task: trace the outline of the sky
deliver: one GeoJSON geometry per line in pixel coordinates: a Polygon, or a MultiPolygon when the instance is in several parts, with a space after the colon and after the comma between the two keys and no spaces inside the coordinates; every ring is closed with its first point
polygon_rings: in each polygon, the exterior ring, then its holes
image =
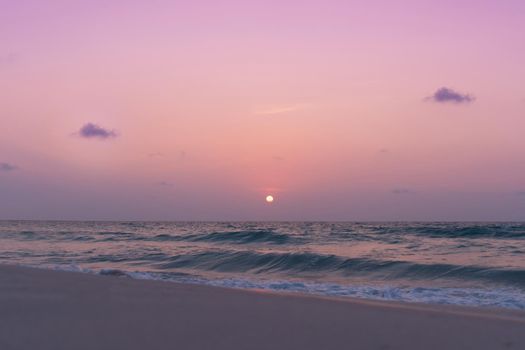
{"type": "Polygon", "coordinates": [[[209,0],[205,1],[147,0],[0,0],[0,219],[131,220],[464,220],[468,221],[525,220],[525,2],[520,0],[405,0],[321,0],[209,0]],[[267,194],[276,199],[270,204],[265,201],[267,194]]]}

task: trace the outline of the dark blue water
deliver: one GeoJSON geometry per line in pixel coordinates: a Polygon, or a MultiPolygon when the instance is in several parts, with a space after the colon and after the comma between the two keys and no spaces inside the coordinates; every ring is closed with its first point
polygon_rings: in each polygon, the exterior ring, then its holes
{"type": "Polygon", "coordinates": [[[525,223],[320,223],[311,222],[274,223],[116,222],[72,222],[0,221],[0,263],[25,265],[56,269],[63,269],[138,278],[209,284],[230,287],[293,291],[329,295],[421,302],[503,307],[525,309],[525,223]]]}

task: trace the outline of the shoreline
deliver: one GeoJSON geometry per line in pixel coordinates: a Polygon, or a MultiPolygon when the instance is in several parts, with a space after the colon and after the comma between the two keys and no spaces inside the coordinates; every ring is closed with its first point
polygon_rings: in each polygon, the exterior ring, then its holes
{"type": "MultiPolygon", "coordinates": [[[[443,294],[439,301],[432,300],[433,296],[404,298],[400,297],[393,297],[387,292],[398,289],[392,286],[360,285],[348,285],[343,287],[353,288],[354,295],[333,293],[320,289],[316,289],[317,286],[323,286],[323,283],[309,282],[304,282],[303,288],[272,288],[272,284],[293,283],[285,280],[261,281],[240,278],[231,283],[233,279],[211,279],[186,277],[174,278],[161,277],[153,272],[129,271],[117,269],[89,269],[74,265],[41,266],[17,264],[6,264],[0,263],[0,266],[11,266],[77,273],[125,278],[146,281],[157,281],[181,284],[199,285],[238,290],[255,291],[279,294],[302,295],[308,297],[317,297],[341,300],[367,301],[385,303],[389,305],[398,303],[402,305],[415,306],[426,306],[444,308],[465,308],[465,310],[492,310],[498,313],[509,311],[509,313],[516,312],[525,314],[525,308],[512,305],[500,305],[496,303],[484,304],[469,302],[465,303],[459,300],[442,302],[443,294]],[[378,293],[384,293],[389,296],[377,296],[378,293]],[[360,290],[367,290],[360,294],[360,290]]],[[[486,294],[495,290],[479,289],[471,289],[470,293],[485,293],[484,298],[488,298],[486,294]]],[[[446,292],[453,296],[455,290],[465,291],[469,289],[455,288],[449,288],[453,292],[446,292]]],[[[436,289],[429,286],[429,290],[436,289]]],[[[425,289],[414,287],[412,289],[425,289]]],[[[441,290],[446,291],[447,287],[441,290]]],[[[501,298],[501,294],[496,297],[501,298]]]]}
{"type": "Polygon", "coordinates": [[[360,349],[500,349],[525,348],[525,312],[515,310],[465,307],[452,305],[438,305],[384,301],[346,297],[333,297],[296,293],[283,293],[255,290],[248,290],[192,284],[146,280],[6,265],[0,265],[0,348],[5,349],[159,349],[178,344],[184,349],[333,349],[351,346],[360,349]]]}
{"type": "MultiPolygon", "coordinates": [[[[446,310],[453,313],[460,311],[465,313],[499,315],[512,315],[525,318],[525,310],[508,307],[476,305],[466,305],[450,303],[442,303],[415,301],[342,295],[334,295],[296,290],[260,288],[254,287],[241,287],[203,282],[199,280],[188,280],[166,279],[151,277],[138,277],[129,271],[108,269],[97,270],[85,269],[75,266],[72,267],[59,265],[53,268],[27,265],[4,264],[0,263],[0,271],[2,267],[10,267],[71,273],[80,274],[84,274],[114,278],[122,278],[140,281],[150,282],[173,283],[179,285],[191,285],[222,289],[260,293],[272,295],[294,296],[298,297],[323,299],[346,302],[369,303],[373,305],[378,305],[386,307],[402,307],[429,310],[433,310],[437,308],[441,311],[446,310]]],[[[138,272],[139,276],[143,272],[138,272]]],[[[146,271],[145,275],[150,275],[146,271]]]]}

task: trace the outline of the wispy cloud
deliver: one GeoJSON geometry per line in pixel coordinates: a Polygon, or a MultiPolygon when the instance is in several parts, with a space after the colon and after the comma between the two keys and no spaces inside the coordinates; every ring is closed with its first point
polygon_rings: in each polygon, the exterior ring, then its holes
{"type": "Polygon", "coordinates": [[[297,104],[298,105],[290,105],[272,106],[264,108],[261,108],[255,111],[255,114],[262,115],[274,115],[287,113],[296,111],[301,110],[305,108],[305,105],[301,105],[297,104]]]}
{"type": "Polygon", "coordinates": [[[114,138],[117,137],[117,133],[113,130],[106,129],[95,124],[91,123],[87,123],[79,130],[78,135],[81,137],[91,139],[93,138],[104,139],[114,138]]]}
{"type": "Polygon", "coordinates": [[[469,94],[460,93],[452,89],[446,87],[442,87],[437,90],[433,95],[426,98],[426,100],[431,100],[438,103],[448,103],[463,104],[472,102],[476,99],[469,94]]]}
{"type": "Polygon", "coordinates": [[[1,162],[0,165],[0,171],[7,172],[13,171],[18,169],[19,168],[14,165],[9,163],[1,162]]]}

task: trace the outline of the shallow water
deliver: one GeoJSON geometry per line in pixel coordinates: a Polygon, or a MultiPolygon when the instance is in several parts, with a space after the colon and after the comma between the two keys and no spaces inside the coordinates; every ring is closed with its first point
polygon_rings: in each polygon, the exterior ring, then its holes
{"type": "Polygon", "coordinates": [[[319,294],[420,302],[503,307],[525,310],[525,223],[364,223],[284,222],[280,223],[154,222],[70,222],[48,221],[0,221],[0,263],[14,264],[127,276],[135,278],[158,279],[192,283],[202,283],[229,287],[295,291],[319,294]]]}

